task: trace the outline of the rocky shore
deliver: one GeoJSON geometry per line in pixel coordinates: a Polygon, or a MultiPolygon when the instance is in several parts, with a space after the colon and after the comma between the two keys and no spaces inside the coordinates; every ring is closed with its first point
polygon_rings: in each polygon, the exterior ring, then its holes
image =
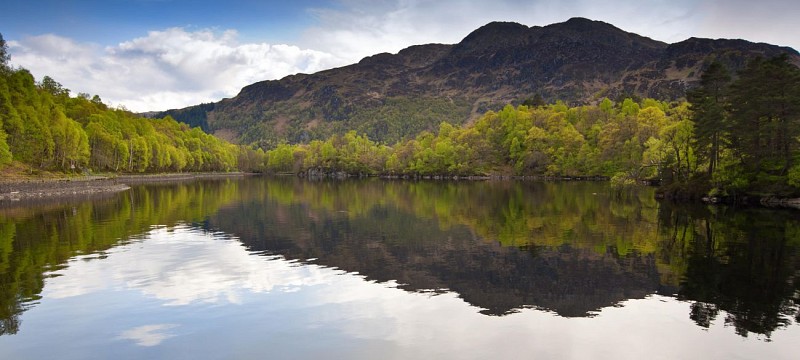
{"type": "Polygon", "coordinates": [[[127,184],[119,183],[116,179],[104,178],[90,178],[92,179],[37,180],[33,180],[18,182],[12,182],[0,183],[0,201],[10,201],[45,198],[64,197],[79,195],[86,195],[98,193],[107,193],[124,191],[130,188],[127,184]]]}
{"type": "Polygon", "coordinates": [[[800,198],[784,198],[770,197],[760,198],[760,204],[764,206],[771,207],[782,207],[787,208],[800,209],[800,198]]]}
{"type": "Polygon", "coordinates": [[[243,173],[199,173],[195,174],[170,174],[138,175],[125,175],[112,177],[94,176],[87,176],[78,178],[5,181],[0,180],[0,202],[52,198],[59,198],[97,194],[106,194],[120,192],[130,189],[130,185],[153,182],[170,181],[184,181],[202,178],[215,178],[222,177],[243,176],[243,173]]]}

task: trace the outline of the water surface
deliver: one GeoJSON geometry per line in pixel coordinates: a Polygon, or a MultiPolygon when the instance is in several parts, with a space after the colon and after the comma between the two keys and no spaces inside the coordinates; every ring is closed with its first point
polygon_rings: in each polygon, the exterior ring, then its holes
{"type": "Polygon", "coordinates": [[[285,359],[484,358],[706,358],[793,359],[800,339],[798,307],[800,300],[800,223],[797,211],[664,205],[653,200],[652,188],[616,195],[604,183],[347,181],[310,182],[289,178],[248,178],[139,186],[117,196],[44,205],[5,204],[0,210],[0,359],[166,358],[170,359],[275,358],[285,359]]]}

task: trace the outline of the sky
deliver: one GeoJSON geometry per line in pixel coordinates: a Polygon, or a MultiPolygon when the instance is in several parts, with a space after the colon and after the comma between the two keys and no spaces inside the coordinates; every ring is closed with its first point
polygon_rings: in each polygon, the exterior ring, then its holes
{"type": "Polygon", "coordinates": [[[367,56],[382,52],[395,53],[408,46],[429,43],[457,43],[472,31],[492,21],[513,21],[529,26],[543,26],[579,17],[608,22],[624,30],[669,43],[679,42],[690,37],[738,38],[800,49],[799,24],[800,0],[642,0],[638,1],[618,0],[493,0],[489,1],[451,0],[295,0],[269,1],[247,0],[11,0],[0,8],[0,32],[7,43],[12,65],[29,69],[38,80],[48,75],[76,94],[99,95],[105,103],[139,112],[179,108],[235,96],[242,87],[259,81],[279,79],[295,73],[310,73],[354,63],[367,56]]]}

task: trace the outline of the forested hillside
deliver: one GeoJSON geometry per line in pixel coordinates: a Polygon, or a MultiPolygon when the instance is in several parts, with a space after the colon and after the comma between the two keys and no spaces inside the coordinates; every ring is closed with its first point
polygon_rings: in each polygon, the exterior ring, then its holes
{"type": "Polygon", "coordinates": [[[499,112],[489,111],[474,123],[464,126],[454,126],[444,120],[434,132],[423,131],[413,138],[387,146],[354,131],[305,144],[282,144],[267,152],[267,168],[271,171],[329,173],[333,171],[368,174],[392,174],[400,176],[474,175],[490,174],[542,175],[559,177],[600,176],[610,177],[618,185],[647,179],[664,182],[667,195],[684,197],[719,196],[734,196],[738,193],[787,196],[798,194],[800,187],[800,71],[786,55],[768,59],[760,58],[753,59],[733,80],[723,64],[714,61],[702,75],[700,86],[689,93],[689,101],[665,102],[647,98],[639,101],[629,98],[616,103],[606,98],[597,105],[570,107],[561,102],[553,104],[508,105],[499,112]]]}
{"type": "Polygon", "coordinates": [[[30,174],[45,170],[75,173],[91,171],[131,172],[155,172],[258,170],[263,162],[263,152],[231,144],[205,133],[200,128],[191,128],[168,117],[160,119],[144,119],[126,110],[114,109],[105,106],[98,95],[79,94],[75,97],[70,97],[70,91],[46,75],[38,83],[26,69],[9,67],[6,44],[0,35],[0,169],[15,162],[25,167],[30,174]]]}

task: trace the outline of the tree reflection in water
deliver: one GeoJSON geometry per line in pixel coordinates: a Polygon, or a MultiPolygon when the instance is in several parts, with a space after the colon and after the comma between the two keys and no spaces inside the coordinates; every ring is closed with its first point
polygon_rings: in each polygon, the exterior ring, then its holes
{"type": "Polygon", "coordinates": [[[706,329],[724,313],[724,322],[744,337],[753,332],[768,337],[776,330],[798,322],[800,225],[795,212],[763,209],[730,209],[656,203],[651,188],[611,197],[606,183],[351,181],[309,182],[291,178],[274,179],[252,178],[135,187],[131,192],[100,200],[25,207],[8,207],[0,210],[0,334],[14,334],[20,329],[19,315],[38,300],[48,274],[79,254],[98,253],[133,239],[155,227],[189,222],[211,231],[221,231],[236,237],[255,253],[270,254],[358,273],[373,281],[395,281],[406,291],[435,293],[450,290],[486,315],[502,316],[528,307],[544,310],[568,317],[592,316],[604,308],[653,294],[671,295],[692,303],[689,318],[706,329]]]}

